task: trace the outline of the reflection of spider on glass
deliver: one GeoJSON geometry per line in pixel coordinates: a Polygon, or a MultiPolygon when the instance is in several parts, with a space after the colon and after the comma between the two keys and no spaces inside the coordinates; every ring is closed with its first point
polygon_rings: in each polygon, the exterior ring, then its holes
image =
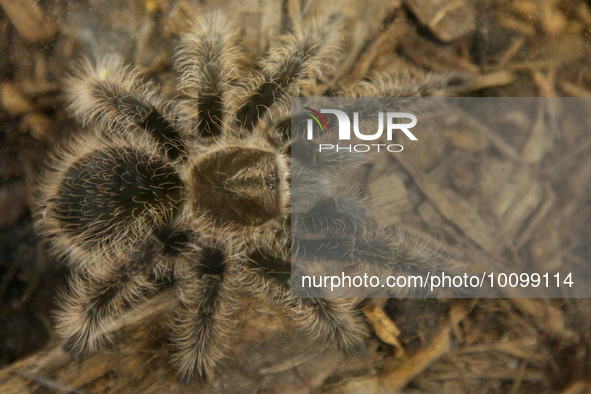
{"type": "MultiPolygon", "coordinates": [[[[238,34],[220,14],[199,20],[181,42],[175,65],[180,74],[181,99],[164,102],[151,84],[143,80],[138,72],[112,56],[92,65],[88,62],[70,82],[71,107],[81,122],[93,130],[75,138],[56,154],[51,169],[44,174],[38,200],[43,209],[42,232],[51,240],[54,252],[66,258],[73,271],[68,292],[62,296],[57,328],[70,351],[81,354],[95,351],[106,342],[106,325],[142,301],[166,279],[173,279],[178,299],[170,332],[175,348],[173,360],[182,378],[210,377],[223,358],[234,323],[235,293],[243,289],[281,305],[308,333],[353,355],[364,350],[365,324],[354,301],[322,298],[291,299],[289,284],[290,264],[290,133],[289,120],[274,122],[271,115],[304,81],[313,82],[337,54],[338,26],[334,21],[280,38],[275,48],[259,63],[261,69],[242,79],[239,74],[238,34]]],[[[407,253],[403,244],[410,233],[402,231],[396,236],[365,231],[366,245],[351,244],[349,253],[369,262],[377,258],[410,265],[422,264],[426,257],[407,253]]],[[[354,197],[330,194],[330,190],[316,189],[309,208],[343,221],[354,216],[364,226],[363,203],[354,197]]],[[[416,95],[445,87],[446,79],[426,80],[410,87],[386,77],[378,84],[364,82],[349,89],[350,95],[416,95]]],[[[313,186],[309,178],[299,178],[302,187],[313,186]]]]}

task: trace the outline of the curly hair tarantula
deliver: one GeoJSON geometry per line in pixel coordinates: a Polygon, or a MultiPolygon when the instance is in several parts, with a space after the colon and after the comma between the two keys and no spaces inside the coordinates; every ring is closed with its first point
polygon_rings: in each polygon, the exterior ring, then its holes
{"type": "MultiPolygon", "coordinates": [[[[290,178],[290,122],[285,120],[274,122],[274,115],[303,82],[313,82],[337,54],[339,30],[333,22],[313,26],[304,33],[292,33],[280,38],[267,57],[260,61],[260,70],[240,79],[239,34],[221,14],[202,17],[182,39],[174,64],[180,75],[181,98],[166,102],[157,95],[156,88],[116,57],[105,58],[93,65],[88,61],[68,83],[72,110],[89,131],[72,139],[54,155],[51,168],[43,174],[38,203],[42,210],[41,231],[51,242],[53,252],[65,258],[72,270],[68,289],[62,296],[56,327],[68,350],[77,354],[97,351],[108,339],[106,325],[141,302],[169,278],[175,286],[177,298],[170,329],[174,350],[173,361],[182,378],[210,377],[222,361],[233,326],[236,292],[246,290],[282,306],[289,315],[310,334],[351,354],[362,353],[367,329],[354,300],[319,298],[292,299],[289,284],[292,223],[319,219],[314,212],[346,222],[347,217],[359,222],[346,236],[364,230],[365,245],[347,246],[352,254],[370,262],[376,255],[401,266],[437,265],[432,262],[441,258],[437,250],[415,253],[412,233],[401,229],[392,236],[369,229],[361,200],[319,188],[307,211],[290,218],[290,189],[293,181],[305,189],[310,178],[290,178]]],[[[348,95],[417,95],[446,87],[445,79],[428,79],[401,86],[395,79],[383,78],[379,84],[365,82],[350,88],[348,95]]],[[[313,242],[302,240],[298,250],[315,247],[313,242]]],[[[342,165],[337,160],[327,167],[342,165]]]]}

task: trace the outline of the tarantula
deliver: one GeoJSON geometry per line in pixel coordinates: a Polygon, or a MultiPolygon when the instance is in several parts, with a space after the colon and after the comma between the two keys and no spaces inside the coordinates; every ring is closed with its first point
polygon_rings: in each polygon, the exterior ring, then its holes
{"type": "MultiPolygon", "coordinates": [[[[171,328],[173,362],[182,378],[210,377],[222,361],[233,325],[232,315],[236,307],[236,292],[246,290],[282,306],[295,321],[312,335],[353,355],[363,351],[367,329],[354,300],[324,298],[320,293],[310,293],[311,298],[291,298],[289,283],[292,221],[302,227],[318,215],[358,223],[353,227],[364,230],[365,245],[344,246],[367,262],[376,257],[371,249],[379,248],[379,260],[389,260],[393,266],[406,258],[413,267],[440,257],[435,250],[423,255],[407,253],[408,233],[401,229],[394,237],[371,230],[361,200],[318,187],[307,212],[297,212],[298,217],[290,218],[290,121],[273,121],[289,94],[295,94],[302,82],[313,82],[338,53],[339,29],[335,20],[281,37],[268,56],[259,62],[260,70],[240,78],[239,34],[221,14],[203,16],[181,40],[174,64],[180,75],[182,97],[166,103],[136,69],[125,66],[118,57],[107,57],[94,64],[87,60],[67,86],[74,114],[89,130],[72,139],[54,155],[51,168],[43,174],[38,201],[42,211],[41,231],[51,242],[53,252],[64,258],[72,269],[68,290],[61,296],[61,309],[57,314],[57,332],[64,338],[66,349],[77,354],[97,351],[108,339],[107,324],[141,302],[167,279],[175,286],[177,298],[171,328]]],[[[384,77],[379,85],[364,83],[350,89],[349,95],[417,95],[448,83],[443,80],[418,82],[410,89],[384,77]]],[[[312,177],[293,178],[304,190],[312,177]]],[[[316,247],[314,242],[301,240],[298,250],[316,247]]],[[[355,235],[359,230],[344,231],[346,236],[355,235]]]]}

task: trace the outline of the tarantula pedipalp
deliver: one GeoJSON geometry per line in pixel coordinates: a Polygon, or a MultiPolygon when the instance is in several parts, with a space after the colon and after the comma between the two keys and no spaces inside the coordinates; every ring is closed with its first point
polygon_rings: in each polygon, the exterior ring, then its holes
{"type": "MultiPolygon", "coordinates": [[[[44,173],[38,201],[43,211],[41,230],[51,241],[53,251],[66,259],[73,271],[68,292],[62,296],[57,328],[68,349],[76,353],[94,352],[108,340],[106,325],[143,300],[166,278],[173,278],[178,299],[171,329],[175,352],[172,360],[183,378],[210,377],[223,358],[233,324],[236,291],[246,290],[280,305],[310,334],[351,354],[362,352],[367,329],[353,300],[323,298],[322,292],[311,290],[310,298],[292,299],[289,286],[290,260],[290,227],[295,219],[298,226],[317,219],[315,212],[346,222],[356,220],[366,244],[343,243],[357,259],[369,263],[377,254],[369,249],[379,247],[379,258],[401,266],[423,264],[427,259],[419,253],[405,253],[399,242],[371,229],[360,199],[317,188],[310,210],[290,219],[289,127],[285,120],[275,124],[269,114],[306,80],[312,81],[335,54],[339,29],[331,22],[310,28],[305,34],[293,33],[279,39],[276,47],[260,64],[260,71],[243,79],[239,78],[237,34],[222,16],[215,14],[196,22],[194,28],[182,39],[175,65],[180,74],[180,88],[186,99],[163,102],[152,85],[144,81],[137,70],[127,67],[115,57],[105,58],[93,66],[87,63],[71,81],[69,91],[75,115],[92,130],[73,139],[55,155],[51,169],[44,173]]],[[[299,187],[317,187],[310,177],[296,178],[299,187]]],[[[325,164],[329,173],[343,163],[337,159],[325,164]]],[[[314,244],[301,239],[298,248],[315,248],[314,244]]],[[[358,235],[357,230],[343,232],[340,239],[358,235]]],[[[400,94],[394,83],[387,94],[400,94]]]]}

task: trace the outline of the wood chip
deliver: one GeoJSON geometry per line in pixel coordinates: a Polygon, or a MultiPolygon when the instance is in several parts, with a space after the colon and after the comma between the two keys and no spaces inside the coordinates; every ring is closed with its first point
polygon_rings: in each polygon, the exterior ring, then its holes
{"type": "Polygon", "coordinates": [[[398,368],[391,372],[389,371],[381,376],[379,376],[379,385],[380,389],[379,393],[390,392],[395,392],[405,387],[412,379],[423,371],[436,361],[449,352],[451,348],[450,331],[449,327],[442,330],[432,342],[429,346],[419,351],[413,355],[401,360],[398,368]]]}
{"type": "Polygon", "coordinates": [[[476,118],[464,111],[456,107],[455,110],[461,118],[460,122],[466,126],[478,131],[497,149],[505,156],[516,161],[521,162],[522,158],[516,149],[495,132],[476,118]]]}
{"type": "Polygon", "coordinates": [[[384,29],[355,63],[354,67],[348,74],[343,76],[343,84],[350,83],[361,80],[368,72],[375,59],[384,52],[392,51],[395,47],[400,39],[406,36],[409,28],[406,20],[400,15],[388,26],[384,29]]]}
{"type": "Polygon", "coordinates": [[[0,85],[0,104],[4,109],[7,112],[14,117],[30,112],[32,110],[33,106],[21,92],[19,88],[14,83],[2,82],[0,85]]]}
{"type": "Polygon", "coordinates": [[[591,90],[587,89],[579,84],[577,84],[567,81],[562,81],[558,83],[562,89],[567,95],[575,97],[591,97],[591,90]]]}
{"type": "MultiPolygon", "coordinates": [[[[491,211],[495,213],[504,238],[510,242],[515,238],[527,218],[535,211],[542,199],[543,191],[541,186],[537,180],[533,179],[528,167],[517,165],[510,163],[507,167],[507,172],[506,177],[494,176],[482,178],[489,180],[489,185],[483,185],[483,189],[496,191],[486,198],[490,204],[491,211]]],[[[499,169],[499,165],[492,168],[499,169]]]]}
{"type": "Polygon", "coordinates": [[[473,75],[477,75],[481,72],[479,67],[467,59],[460,57],[455,53],[440,46],[432,41],[422,37],[415,32],[411,33],[405,39],[400,41],[399,47],[404,54],[410,58],[413,62],[430,70],[442,72],[463,71],[473,75]]]}
{"type": "MultiPolygon", "coordinates": [[[[400,214],[409,211],[411,207],[408,197],[408,193],[400,174],[394,171],[391,166],[396,162],[392,161],[388,167],[386,163],[383,168],[376,170],[380,172],[375,175],[372,171],[372,176],[367,186],[367,189],[371,198],[372,206],[379,210],[380,213],[379,218],[380,222],[387,226],[397,224],[400,220],[400,214]]],[[[387,153],[380,158],[387,163],[392,159],[387,153]]]]}
{"type": "Polygon", "coordinates": [[[37,113],[31,113],[24,116],[21,125],[21,130],[28,133],[37,140],[42,141],[50,141],[52,136],[53,128],[53,124],[51,118],[43,114],[37,113]]]}
{"type": "Polygon", "coordinates": [[[476,208],[461,196],[451,190],[442,188],[434,181],[429,178],[416,164],[411,156],[402,154],[394,154],[393,156],[397,159],[411,176],[417,185],[425,195],[433,204],[445,218],[453,223],[461,229],[467,237],[471,239],[486,251],[491,252],[499,251],[503,249],[503,245],[492,232],[494,229],[480,217],[476,208]]]}
{"type": "Polygon", "coordinates": [[[383,342],[393,346],[396,348],[396,357],[402,357],[404,353],[404,349],[398,338],[401,332],[392,320],[388,316],[381,307],[375,304],[370,301],[363,310],[365,316],[377,335],[383,342]]]}
{"type": "Polygon", "coordinates": [[[443,137],[452,145],[456,148],[471,152],[475,152],[484,149],[487,145],[486,139],[479,133],[472,129],[466,128],[452,127],[454,128],[445,128],[442,132],[443,137]]]}
{"type": "Polygon", "coordinates": [[[557,35],[561,33],[565,30],[567,25],[567,21],[565,17],[561,12],[557,12],[559,5],[559,0],[546,0],[548,1],[538,2],[538,5],[541,10],[542,11],[538,13],[541,15],[541,22],[542,28],[544,32],[550,35],[557,35]]]}
{"type": "Polygon", "coordinates": [[[584,38],[579,34],[564,34],[564,35],[548,37],[544,39],[538,37],[527,46],[528,49],[519,53],[515,58],[515,62],[507,65],[507,69],[518,70],[523,69],[528,70],[532,70],[548,68],[556,68],[566,64],[571,64],[589,53],[588,45],[584,38]]]}
{"type": "Polygon", "coordinates": [[[472,86],[471,86],[473,90],[477,90],[494,87],[502,86],[507,85],[515,81],[516,75],[512,72],[505,70],[501,70],[499,71],[490,73],[477,76],[472,86]]]}
{"type": "Polygon", "coordinates": [[[422,24],[426,25],[441,41],[448,42],[460,38],[474,31],[476,26],[475,10],[470,1],[466,0],[406,0],[406,3],[422,24]]]}
{"type": "Polygon", "coordinates": [[[540,208],[536,212],[525,228],[520,234],[514,243],[517,248],[521,248],[525,243],[531,240],[532,234],[534,234],[546,218],[551,209],[554,205],[556,200],[556,196],[549,182],[543,183],[543,196],[542,200],[543,202],[540,208]]]}
{"type": "Polygon", "coordinates": [[[561,341],[566,345],[572,344],[576,343],[580,339],[578,334],[566,326],[565,317],[563,312],[552,304],[549,300],[543,299],[533,299],[515,298],[510,300],[521,312],[533,319],[537,326],[552,337],[561,341]]]}
{"type": "Polygon", "coordinates": [[[551,114],[541,104],[538,108],[535,122],[533,126],[529,137],[523,149],[522,154],[524,161],[529,164],[538,164],[543,158],[547,151],[552,150],[554,136],[556,132],[550,123],[545,120],[551,117],[551,114]]]}
{"type": "Polygon", "coordinates": [[[46,17],[43,10],[37,1],[31,0],[0,0],[0,5],[6,13],[14,26],[22,37],[30,43],[39,45],[46,43],[56,36],[59,31],[57,25],[46,17]]]}
{"type": "Polygon", "coordinates": [[[400,359],[391,359],[383,366],[381,371],[375,376],[369,378],[365,377],[359,379],[351,380],[328,391],[329,394],[355,394],[359,393],[370,394],[397,393],[422,372],[446,354],[451,349],[450,330],[447,326],[437,335],[429,346],[413,354],[400,359]]]}
{"type": "Polygon", "coordinates": [[[558,394],[587,394],[591,392],[591,382],[585,382],[579,381],[572,384],[565,389],[559,392],[561,393],[558,394]]]}

